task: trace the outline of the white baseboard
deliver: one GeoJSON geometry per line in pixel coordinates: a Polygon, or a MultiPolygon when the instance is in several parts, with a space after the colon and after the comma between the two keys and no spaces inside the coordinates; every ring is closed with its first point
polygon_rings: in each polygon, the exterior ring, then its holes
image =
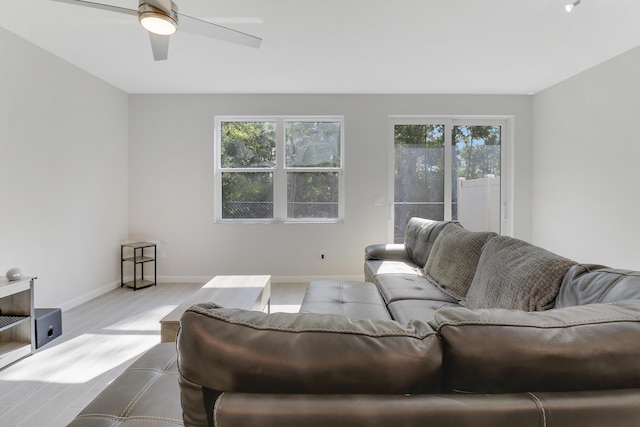
{"type": "Polygon", "coordinates": [[[113,290],[120,287],[120,281],[118,280],[111,283],[100,288],[77,297],[60,305],[59,307],[63,312],[73,308],[93,299],[113,290]]]}

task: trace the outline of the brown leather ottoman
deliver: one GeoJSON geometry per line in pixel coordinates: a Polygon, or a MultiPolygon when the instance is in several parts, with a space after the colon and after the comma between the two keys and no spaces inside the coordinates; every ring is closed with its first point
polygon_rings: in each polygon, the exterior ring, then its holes
{"type": "Polygon", "coordinates": [[[117,425],[121,427],[134,426],[161,426],[166,427],[183,426],[182,412],[177,368],[175,343],[162,343],[152,348],[144,354],[118,377],[90,403],[79,414],[68,426],[74,427],[89,426],[96,427],[117,425]]]}

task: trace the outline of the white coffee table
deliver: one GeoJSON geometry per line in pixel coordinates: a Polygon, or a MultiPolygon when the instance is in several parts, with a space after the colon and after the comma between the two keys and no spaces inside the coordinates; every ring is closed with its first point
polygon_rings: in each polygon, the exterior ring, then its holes
{"type": "Polygon", "coordinates": [[[238,275],[236,276],[216,276],[170,313],[160,320],[161,328],[161,342],[175,342],[181,316],[190,307],[195,304],[205,302],[211,302],[226,308],[238,308],[259,311],[270,310],[270,275],[238,275]]]}

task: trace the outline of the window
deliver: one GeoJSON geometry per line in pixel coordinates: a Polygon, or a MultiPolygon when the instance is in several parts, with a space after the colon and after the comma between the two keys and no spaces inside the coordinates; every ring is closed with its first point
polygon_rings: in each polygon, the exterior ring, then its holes
{"type": "Polygon", "coordinates": [[[216,220],[222,222],[334,222],[343,219],[343,117],[302,117],[217,117],[215,121],[216,130],[215,157],[216,220]]]}
{"type": "Polygon", "coordinates": [[[510,223],[507,217],[507,180],[500,180],[508,169],[506,162],[509,143],[508,131],[511,120],[504,118],[392,118],[391,123],[394,167],[391,188],[393,192],[393,242],[402,242],[407,221],[414,215],[437,220],[458,220],[466,228],[473,231],[491,231],[509,235],[510,223]]]}

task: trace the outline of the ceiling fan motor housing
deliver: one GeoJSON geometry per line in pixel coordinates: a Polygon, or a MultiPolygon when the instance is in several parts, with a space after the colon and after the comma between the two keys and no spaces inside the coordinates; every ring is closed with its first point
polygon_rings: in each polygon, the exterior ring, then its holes
{"type": "Polygon", "coordinates": [[[148,30],[157,34],[165,35],[169,35],[175,32],[178,27],[178,7],[172,0],[139,0],[138,17],[140,23],[148,30]]]}

